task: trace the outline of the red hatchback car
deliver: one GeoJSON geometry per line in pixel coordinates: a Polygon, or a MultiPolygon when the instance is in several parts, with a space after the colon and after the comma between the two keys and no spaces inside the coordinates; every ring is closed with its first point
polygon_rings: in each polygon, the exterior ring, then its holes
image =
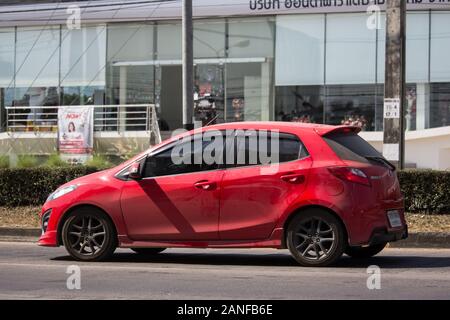
{"type": "Polygon", "coordinates": [[[394,167],[358,135],[359,129],[354,127],[297,124],[297,123],[244,122],[211,126],[182,134],[160,144],[117,167],[77,179],[62,186],[50,195],[41,212],[43,233],[38,244],[52,247],[63,245],[74,259],[85,261],[98,261],[109,257],[117,247],[129,248],[139,254],[157,254],[170,247],[189,248],[264,248],[288,249],[301,266],[327,266],[337,261],[343,253],[356,258],[370,257],[380,252],[387,243],[407,238],[407,227],[404,216],[404,204],[394,167]]]}

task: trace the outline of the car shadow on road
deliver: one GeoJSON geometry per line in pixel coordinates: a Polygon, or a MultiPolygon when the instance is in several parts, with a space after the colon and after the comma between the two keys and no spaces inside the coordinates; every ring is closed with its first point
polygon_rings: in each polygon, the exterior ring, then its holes
{"type": "MultiPolygon", "coordinates": [[[[124,252],[115,253],[111,258],[105,261],[111,263],[147,263],[168,264],[224,266],[253,266],[294,267],[298,266],[295,260],[287,253],[262,254],[228,253],[214,253],[208,252],[190,253],[172,252],[168,251],[155,255],[150,256],[124,252]]],[[[333,267],[338,268],[366,268],[372,265],[376,265],[382,268],[390,269],[431,268],[441,268],[450,267],[450,257],[441,256],[429,257],[431,256],[403,255],[392,255],[386,254],[366,259],[354,259],[344,255],[333,267]]],[[[72,258],[65,256],[55,258],[52,260],[65,261],[72,261],[72,258]]]]}

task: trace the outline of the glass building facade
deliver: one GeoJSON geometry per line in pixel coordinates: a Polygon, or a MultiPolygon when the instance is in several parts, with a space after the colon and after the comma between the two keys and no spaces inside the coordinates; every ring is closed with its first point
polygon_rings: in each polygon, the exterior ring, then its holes
{"type": "MultiPolygon", "coordinates": [[[[288,15],[230,18],[196,19],[194,25],[195,83],[195,118],[204,124],[237,121],[264,121],[268,120],[360,125],[365,131],[382,131],[384,86],[385,22],[382,13],[376,28],[367,28],[367,13],[292,14],[288,15]]],[[[64,25],[37,27],[16,27],[0,28],[0,106],[1,131],[5,131],[5,107],[14,106],[24,107],[31,106],[156,104],[162,131],[172,131],[182,126],[182,111],[181,24],[179,20],[144,22],[120,22],[83,25],[80,29],[70,30],[64,25]]],[[[408,131],[450,126],[450,11],[428,11],[408,11],[407,20],[407,90],[406,123],[408,131]]],[[[104,130],[109,130],[106,121],[104,130]]]]}

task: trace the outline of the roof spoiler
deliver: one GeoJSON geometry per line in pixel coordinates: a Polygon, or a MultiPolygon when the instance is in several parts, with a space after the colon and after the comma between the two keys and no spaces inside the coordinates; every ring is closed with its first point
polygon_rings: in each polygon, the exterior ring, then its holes
{"type": "Polygon", "coordinates": [[[319,135],[324,136],[331,134],[346,133],[352,133],[357,134],[362,131],[360,127],[352,126],[338,126],[330,127],[332,126],[325,128],[318,128],[314,130],[319,134],[319,135]]]}

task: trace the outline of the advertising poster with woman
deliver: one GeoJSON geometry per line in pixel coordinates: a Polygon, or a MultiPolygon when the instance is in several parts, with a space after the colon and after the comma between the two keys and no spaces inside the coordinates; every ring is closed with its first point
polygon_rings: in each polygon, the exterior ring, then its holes
{"type": "Polygon", "coordinates": [[[76,164],[86,162],[92,153],[93,149],[93,107],[78,107],[60,107],[58,114],[58,141],[59,151],[62,158],[70,163],[76,164]]]}

